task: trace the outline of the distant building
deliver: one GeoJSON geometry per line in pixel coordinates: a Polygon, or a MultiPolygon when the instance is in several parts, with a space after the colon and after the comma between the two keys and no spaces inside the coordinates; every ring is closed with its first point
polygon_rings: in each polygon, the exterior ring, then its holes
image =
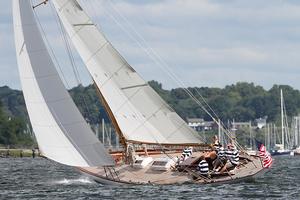
{"type": "Polygon", "coordinates": [[[247,128],[251,127],[251,121],[247,122],[232,122],[232,129],[234,129],[239,130],[237,129],[247,128]]]}
{"type": "Polygon", "coordinates": [[[265,118],[261,118],[255,119],[255,123],[258,129],[260,129],[266,126],[267,122],[267,117],[263,117],[265,118]]]}
{"type": "Polygon", "coordinates": [[[212,130],[216,128],[217,128],[217,124],[213,121],[204,121],[204,119],[200,118],[189,118],[187,119],[188,125],[189,126],[195,130],[198,131],[205,131],[212,130]]]}

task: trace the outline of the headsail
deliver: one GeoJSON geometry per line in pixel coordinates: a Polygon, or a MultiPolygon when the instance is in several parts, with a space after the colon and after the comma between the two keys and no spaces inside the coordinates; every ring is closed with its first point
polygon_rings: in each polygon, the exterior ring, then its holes
{"type": "Polygon", "coordinates": [[[19,70],[23,92],[28,112],[32,126],[40,148],[44,155],[49,158],[56,161],[67,165],[84,167],[87,166],[113,165],[115,163],[103,146],[97,139],[81,115],[70,96],[66,90],[58,74],[45,45],[42,37],[34,17],[33,9],[29,0],[13,0],[13,8],[16,50],[18,61],[19,70]]]}
{"type": "Polygon", "coordinates": [[[198,144],[203,142],[198,138],[196,132],[188,126],[164,101],[138,74],[113,47],[110,43],[91,20],[76,0],[53,0],[54,5],[63,24],[75,47],[81,56],[95,82],[110,108],[126,140],[134,142],[158,144],[198,144]]]}

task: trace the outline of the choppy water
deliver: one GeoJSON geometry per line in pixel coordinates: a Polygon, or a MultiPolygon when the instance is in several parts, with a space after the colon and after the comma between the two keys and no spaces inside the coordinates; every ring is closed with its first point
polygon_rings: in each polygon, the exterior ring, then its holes
{"type": "Polygon", "coordinates": [[[245,182],[219,185],[197,185],[193,184],[185,185],[159,186],[104,186],[96,183],[86,178],[76,171],[69,167],[63,166],[47,160],[39,158],[35,159],[27,158],[19,159],[15,158],[0,158],[0,199],[101,199],[251,199],[300,199],[300,157],[287,157],[276,157],[272,170],[253,180],[245,182]]]}

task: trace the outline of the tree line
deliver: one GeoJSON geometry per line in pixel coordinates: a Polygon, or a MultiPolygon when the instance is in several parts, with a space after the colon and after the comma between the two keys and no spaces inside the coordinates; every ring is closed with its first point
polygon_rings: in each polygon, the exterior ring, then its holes
{"type": "MultiPolygon", "coordinates": [[[[235,84],[229,85],[222,88],[196,87],[187,88],[195,98],[197,98],[207,110],[209,107],[204,105],[204,99],[222,121],[227,122],[228,120],[243,121],[253,121],[258,118],[267,116],[268,122],[279,123],[280,119],[280,89],[283,89],[286,110],[289,117],[298,115],[300,108],[300,91],[286,85],[274,85],[271,89],[267,90],[260,86],[250,83],[240,82],[235,84]]],[[[30,125],[23,97],[22,92],[18,90],[13,90],[6,86],[0,88],[0,145],[4,146],[11,145],[19,146],[22,145],[29,146],[34,144],[32,136],[30,134],[30,125]]],[[[153,88],[183,119],[192,118],[203,118],[208,121],[211,120],[210,116],[185,92],[186,88],[177,88],[169,90],[163,88],[162,84],[156,81],[150,81],[149,83],[153,88]]],[[[107,124],[109,120],[93,85],[85,86],[80,85],[73,88],[69,91],[74,101],[88,123],[93,124],[101,123],[101,119],[104,118],[107,124]]]]}

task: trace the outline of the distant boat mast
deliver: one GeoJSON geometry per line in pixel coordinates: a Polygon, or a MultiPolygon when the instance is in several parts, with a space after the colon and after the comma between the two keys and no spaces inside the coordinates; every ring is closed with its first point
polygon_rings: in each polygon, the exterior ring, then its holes
{"type": "Polygon", "coordinates": [[[283,93],[281,88],[280,92],[281,98],[281,125],[282,129],[281,127],[282,135],[282,141],[283,149],[285,149],[284,146],[284,120],[283,105],[283,93]]]}

